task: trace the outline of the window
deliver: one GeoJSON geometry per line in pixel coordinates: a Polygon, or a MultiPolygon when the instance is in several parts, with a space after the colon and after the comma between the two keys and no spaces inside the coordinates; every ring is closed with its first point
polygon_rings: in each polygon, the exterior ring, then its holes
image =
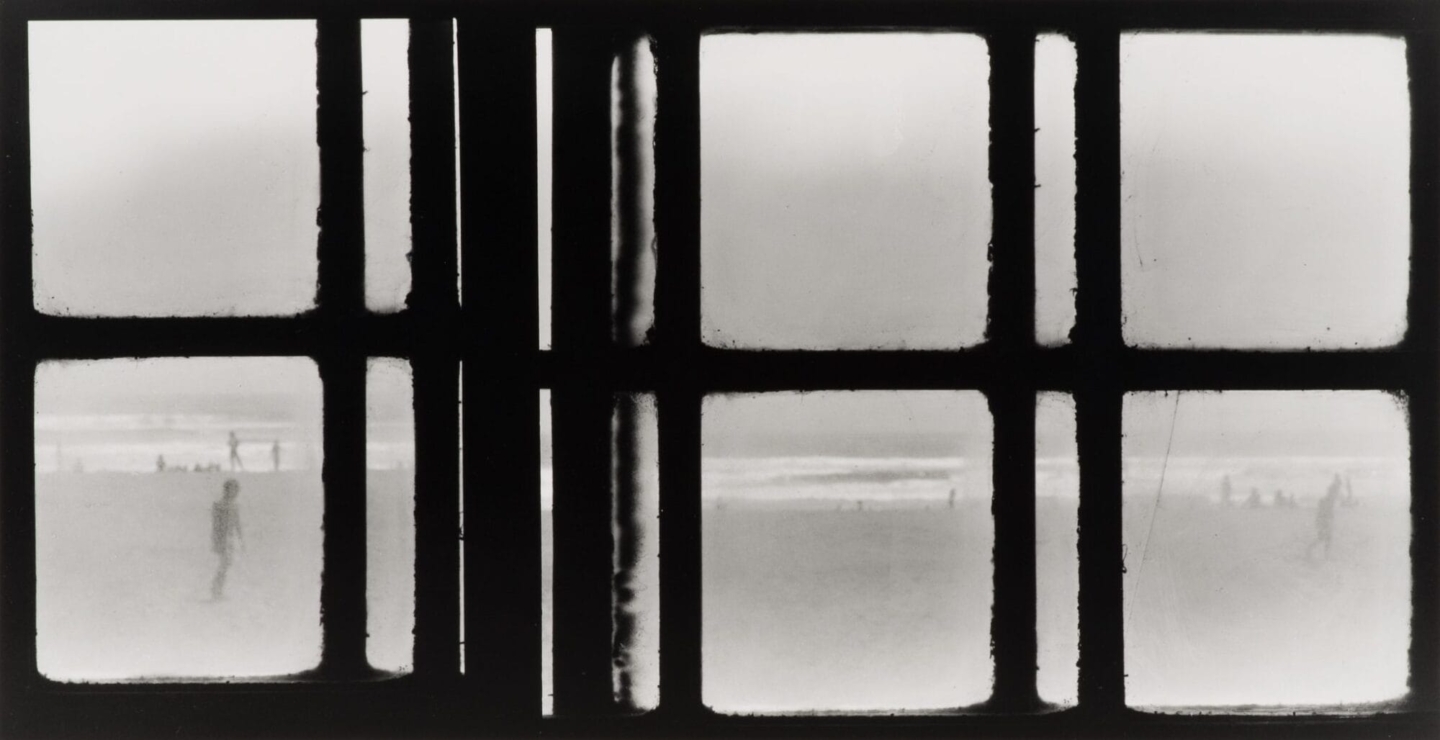
{"type": "MultiPolygon", "coordinates": [[[[645,2],[509,4],[242,0],[190,7],[159,0],[117,3],[18,2],[0,12],[0,556],[0,731],[18,736],[122,732],[139,735],[740,735],[1221,735],[1430,736],[1440,729],[1440,459],[1423,452],[1440,446],[1440,198],[1439,11],[1420,0],[1268,0],[1243,6],[1119,0],[1008,4],[962,0],[904,3],[713,2],[687,9],[645,2]],[[745,681],[746,666],[708,664],[707,530],[717,512],[704,484],[718,406],[844,391],[887,397],[943,396],[989,410],[989,481],[993,541],[987,626],[993,672],[988,699],[916,700],[926,713],[828,716],[825,697],[782,700],[783,717],[728,714],[706,702],[745,681]],[[54,368],[79,359],[97,366],[128,360],[196,363],[281,358],[312,367],[319,380],[319,507],[320,524],[319,657],[216,682],[209,668],[144,683],[59,683],[43,670],[36,624],[56,560],[42,496],[42,411],[54,368]],[[990,219],[983,310],[964,302],[953,336],[929,324],[915,343],[885,341],[883,322],[856,341],[775,328],[784,338],[770,343],[712,316],[704,128],[705,44],[739,30],[762,32],[899,30],[974,39],[970,54],[988,59],[986,170],[990,219]],[[1327,705],[1258,717],[1223,691],[1179,680],[1157,643],[1153,571],[1134,581],[1133,517],[1122,495],[1130,481],[1151,486],[1150,468],[1129,470],[1132,433],[1166,426],[1176,396],[1247,400],[1254,391],[1294,398],[1364,399],[1382,409],[1387,481],[1409,483],[1384,509],[1387,532],[1409,531],[1409,548],[1386,548],[1381,589],[1411,606],[1406,643],[1386,642],[1373,687],[1393,703],[1348,708],[1320,689],[1279,698],[1327,705]],[[1159,192],[1135,178],[1130,68],[1173,34],[1217,31],[1379,40],[1376,93],[1390,95],[1378,203],[1398,210],[1346,237],[1387,295],[1403,290],[1371,323],[1329,341],[1315,325],[1278,339],[1174,335],[1134,317],[1153,296],[1192,299],[1201,288],[1132,283],[1131,207],[1173,209],[1184,191],[1159,192]],[[36,179],[71,144],[33,123],[47,103],[35,52],[48,30],[78,21],[166,21],[165,44],[225,23],[283,24],[316,43],[286,84],[313,85],[313,138],[294,145],[313,165],[319,220],[256,246],[235,238],[224,256],[281,248],[285,289],[263,302],[241,273],[192,305],[132,306],[173,286],[144,287],[116,307],[84,292],[47,293],[74,272],[43,264],[58,202],[36,179]],[[395,252],[406,228],[388,224],[387,280],[367,304],[366,166],[396,148],[367,154],[362,18],[409,18],[409,298],[395,252]],[[1037,210],[1069,199],[1036,196],[1038,162],[1063,164],[1040,185],[1065,189],[1064,145],[1037,134],[1036,69],[1058,63],[1035,40],[1060,35],[1074,43],[1074,319],[1053,295],[1037,307],[1037,223],[1037,210]],[[658,475],[658,593],[622,635],[657,613],[659,702],[625,700],[616,661],[646,657],[617,647],[616,568],[652,564],[644,548],[617,557],[657,486],[639,466],[653,445],[658,475]],[[367,459],[414,496],[414,633],[391,593],[368,641],[369,513],[406,508],[405,496],[367,506],[367,459]],[[542,322],[536,62],[537,28],[553,46],[551,319],[542,322]],[[413,458],[380,462],[366,428],[409,416],[367,414],[367,369],[386,368],[413,388],[413,458]],[[553,710],[542,712],[542,412],[553,432],[553,710]],[[1055,594],[1073,587],[1052,538],[1070,515],[1078,524],[1078,644],[1055,594]],[[1141,610],[1144,632],[1128,631],[1125,610],[1130,592],[1141,610]],[[1079,500],[1037,502],[1036,493],[1078,487],[1079,500]],[[654,90],[625,84],[626,70],[653,74],[654,90]],[[1132,697],[1135,664],[1158,682],[1132,697]],[[623,290],[648,276],[653,253],[653,296],[623,290]],[[1050,438],[1068,425],[1072,398],[1075,446],[1050,438]],[[1074,692],[1061,656],[1079,657],[1074,692]],[[1126,206],[1127,187],[1157,200],[1126,206]],[[631,191],[653,180],[653,200],[631,191]],[[711,686],[712,669],[737,677],[711,686]]],[[[103,216],[128,225],[215,203],[200,192],[170,186],[103,216]]],[[[260,187],[255,214],[227,202],[216,222],[263,220],[274,189],[260,187]]],[[[1158,503],[1151,549],[1189,537],[1158,503]]],[[[385,545],[408,559],[412,540],[387,531],[385,545]]],[[[95,280],[121,282],[131,273],[84,266],[95,280]]],[[[1254,153],[1275,154],[1285,136],[1268,131],[1254,153]]],[[[1065,292],[1067,263],[1040,280],[1065,292]]],[[[131,247],[167,231],[150,223],[131,247]]],[[[1337,507],[1335,548],[1348,545],[1337,507]]],[[[975,615],[964,613],[961,632],[973,639],[975,615]]],[[[278,49],[245,62],[277,64],[278,49]]],[[[1356,471],[1356,490],[1378,483],[1356,471]]],[[[315,204],[281,199],[306,214],[315,204]]]]}

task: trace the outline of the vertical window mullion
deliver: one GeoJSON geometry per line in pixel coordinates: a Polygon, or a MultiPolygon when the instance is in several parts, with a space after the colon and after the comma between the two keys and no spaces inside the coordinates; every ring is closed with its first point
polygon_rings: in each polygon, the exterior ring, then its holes
{"type": "Polygon", "coordinates": [[[324,640],[321,674],[334,679],[358,677],[366,672],[365,427],[365,385],[366,359],[359,335],[364,314],[363,292],[364,258],[362,96],[359,20],[318,20],[317,48],[318,128],[321,176],[318,311],[331,339],[318,353],[317,359],[324,388],[324,569],[321,593],[324,640]]]}
{"type": "Polygon", "coordinates": [[[539,399],[532,377],[538,325],[535,76],[535,27],[496,22],[491,18],[463,16],[458,21],[458,50],[460,87],[463,325],[476,336],[465,338],[464,400],[465,602],[466,673],[472,699],[489,714],[539,717],[541,700],[541,577],[539,399]]]}
{"type": "Polygon", "coordinates": [[[0,689],[12,707],[27,700],[17,698],[17,690],[34,682],[36,670],[36,584],[34,436],[33,417],[35,360],[30,345],[35,315],[33,307],[28,86],[28,28],[24,19],[9,11],[0,25],[0,169],[0,209],[0,312],[0,407],[4,414],[0,434],[0,504],[0,562],[4,576],[0,583],[0,596],[5,608],[0,638],[0,689]]]}
{"type": "Polygon", "coordinates": [[[1076,87],[1077,267],[1077,321],[1073,335],[1080,373],[1076,393],[1078,449],[1080,468],[1080,704],[1086,710],[1104,714],[1124,709],[1124,691],[1121,469],[1122,342],[1121,338],[1119,108],[1119,29],[1086,28],[1076,35],[1078,70],[1076,87]]]}
{"type": "Polygon", "coordinates": [[[415,671],[423,680],[455,678],[459,668],[459,551],[456,545],[460,525],[456,499],[459,488],[459,429],[457,349],[464,339],[448,333],[457,318],[456,274],[455,140],[451,20],[411,21],[408,60],[410,101],[412,265],[414,290],[408,302],[415,342],[413,359],[416,451],[416,516],[415,671]]]}
{"type": "MultiPolygon", "coordinates": [[[[685,370],[700,361],[700,160],[699,31],[691,28],[662,31],[655,36],[657,87],[655,216],[657,242],[656,323],[655,346],[672,365],[662,376],[673,381],[690,376],[685,370]]],[[[660,671],[662,710],[684,715],[703,711],[701,691],[702,622],[701,565],[701,390],[676,383],[658,389],[661,518],[659,532],[661,542],[660,671]]]]}
{"type": "Polygon", "coordinates": [[[1433,710],[1440,697],[1440,599],[1435,586],[1440,577],[1440,463],[1433,451],[1440,447],[1440,315],[1440,188],[1440,101],[1434,93],[1440,78],[1440,46],[1433,32],[1409,34],[1406,39],[1410,83],[1411,125],[1410,167],[1411,263],[1406,348],[1415,351],[1416,361],[1410,389],[1409,425],[1411,450],[1412,598],[1410,681],[1412,709],[1433,710]]]}
{"type": "Polygon", "coordinates": [[[611,69],[614,45],[603,30],[580,28],[554,29],[553,345],[559,370],[552,394],[554,458],[554,705],[556,714],[580,715],[606,713],[612,708],[612,597],[611,460],[610,437],[612,402],[605,364],[610,355],[611,317],[610,251],[611,247],[611,69]]]}
{"type": "MultiPolygon", "coordinates": [[[[1035,249],[1034,244],[1034,33],[1026,30],[990,34],[990,135],[989,168],[994,205],[987,337],[990,345],[1019,352],[1034,348],[1035,249]]],[[[988,394],[995,426],[992,507],[995,529],[992,634],[995,662],[994,708],[1022,711],[1039,705],[1036,690],[1035,457],[1035,394],[1021,372],[1007,374],[1008,383],[988,394]]]]}

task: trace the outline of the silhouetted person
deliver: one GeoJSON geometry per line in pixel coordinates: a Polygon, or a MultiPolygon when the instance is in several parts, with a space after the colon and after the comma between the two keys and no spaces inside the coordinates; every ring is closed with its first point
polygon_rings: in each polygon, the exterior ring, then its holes
{"type": "Polygon", "coordinates": [[[166,471],[166,463],[165,459],[162,454],[157,456],[156,465],[156,472],[162,473],[166,471]]]}
{"type": "Polygon", "coordinates": [[[1351,478],[1348,474],[1345,478],[1345,485],[1346,493],[1345,498],[1341,501],[1341,505],[1347,508],[1350,508],[1358,505],[1358,501],[1354,494],[1351,478]]]}
{"type": "Polygon", "coordinates": [[[1261,498],[1257,487],[1252,487],[1250,494],[1246,502],[1246,507],[1252,509],[1261,507],[1261,498]]]}
{"type": "Polygon", "coordinates": [[[953,510],[955,508],[956,494],[956,488],[950,488],[948,496],[948,507],[953,510]]]}
{"type": "Polygon", "coordinates": [[[1232,498],[1233,490],[1230,477],[1227,475],[1222,479],[1221,490],[1221,500],[1223,505],[1228,506],[1232,505],[1232,498]]]}
{"type": "Polygon", "coordinates": [[[271,453],[274,471],[278,472],[280,468],[281,450],[279,440],[275,440],[271,449],[271,453]]]}
{"type": "Polygon", "coordinates": [[[1319,502],[1316,518],[1316,526],[1317,534],[1316,539],[1307,548],[1306,554],[1307,558],[1311,556],[1316,546],[1323,545],[1325,557],[1329,559],[1333,533],[1334,510],[1341,497],[1341,483],[1340,476],[1335,474],[1324,498],[1319,502]]]}
{"type": "Polygon", "coordinates": [[[1276,489],[1272,501],[1272,506],[1275,508],[1280,508],[1285,506],[1285,496],[1282,489],[1276,489]]]}
{"type": "Polygon", "coordinates": [[[222,599],[227,573],[232,563],[234,545],[237,541],[243,545],[243,533],[236,499],[239,492],[239,484],[234,478],[224,481],[221,499],[212,505],[212,549],[219,557],[218,568],[211,585],[211,599],[217,601],[222,599]]]}
{"type": "Polygon", "coordinates": [[[231,471],[234,472],[238,468],[243,471],[244,467],[238,451],[240,442],[233,430],[229,434],[228,442],[229,450],[229,463],[231,471]]]}

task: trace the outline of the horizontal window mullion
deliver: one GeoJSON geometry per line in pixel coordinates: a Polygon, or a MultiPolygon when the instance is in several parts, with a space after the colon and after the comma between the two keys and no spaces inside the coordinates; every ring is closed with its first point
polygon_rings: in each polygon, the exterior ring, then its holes
{"type": "MultiPolygon", "coordinates": [[[[427,323],[406,311],[397,314],[338,317],[315,313],[291,317],[76,318],[33,314],[24,322],[33,353],[41,359],[77,359],[134,356],[155,357],[163,356],[296,355],[314,354],[342,342],[352,352],[374,356],[400,356],[413,352],[420,336],[435,337],[427,323]]],[[[461,349],[445,344],[440,349],[458,354],[461,349]]]]}

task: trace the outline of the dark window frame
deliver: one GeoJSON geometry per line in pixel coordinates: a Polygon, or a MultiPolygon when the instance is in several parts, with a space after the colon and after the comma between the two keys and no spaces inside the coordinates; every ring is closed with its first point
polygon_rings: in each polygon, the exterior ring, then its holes
{"type": "Polygon", "coordinates": [[[10,736],[557,735],[1192,736],[1434,736],[1440,723],[1440,458],[1412,454],[1412,577],[1411,696],[1395,713],[1372,717],[1159,716],[1124,707],[1120,522],[1121,402],[1125,391],[1160,389],[1376,389],[1403,393],[1409,400],[1411,450],[1440,448],[1440,104],[1440,12],[1425,0],[1035,0],[770,0],[763,2],[364,0],[215,0],[11,0],[0,9],[0,509],[0,731],[10,736]],[[715,716],[700,702],[700,407],[708,392],[862,388],[982,390],[995,415],[995,696],[988,705],[945,715],[763,718],[715,716]],[[274,684],[61,685],[35,673],[33,383],[36,364],[47,359],[176,355],[294,355],[315,358],[325,385],[324,654],[312,681],[274,684]],[[981,33],[990,42],[994,244],[986,344],[957,351],[755,352],[704,347],[699,333],[699,38],[706,31],[728,29],[939,28],[981,33]],[[1124,346],[1120,335],[1119,38],[1124,31],[1154,28],[1380,32],[1405,36],[1411,79],[1411,270],[1407,335],[1395,348],[1366,351],[1143,350],[1124,346]],[[31,274],[26,19],[318,18],[321,221],[318,307],[305,315],[277,318],[61,318],[35,312],[31,274]],[[417,442],[417,619],[414,673],[396,679],[375,675],[364,664],[364,361],[373,356],[408,357],[415,371],[417,442]],[[615,392],[655,392],[661,431],[661,708],[644,716],[620,716],[610,702],[609,417],[615,392]],[[412,17],[414,294],[405,311],[384,316],[364,310],[359,23],[361,17],[412,17]],[[1034,402],[1041,390],[1069,391],[1076,397],[1081,474],[1080,704],[1062,712],[1041,712],[1034,691],[1034,402]],[[619,350],[610,342],[610,61],[618,41],[644,31],[655,40],[659,94],[655,157],[658,258],[654,335],[646,347],[619,350]],[[1033,343],[1033,37],[1049,30],[1068,34],[1077,45],[1077,321],[1070,346],[1043,349],[1033,343]],[[554,349],[537,351],[534,28],[555,28],[554,244],[554,349]],[[552,389],[556,437],[556,718],[540,717],[539,389],[552,389]],[[461,149],[464,305],[457,300],[450,19],[459,17],[460,139],[461,149]],[[464,469],[467,674],[458,673],[457,443],[471,451],[464,469]],[[462,359],[468,412],[460,428],[456,390],[462,359]]]}

